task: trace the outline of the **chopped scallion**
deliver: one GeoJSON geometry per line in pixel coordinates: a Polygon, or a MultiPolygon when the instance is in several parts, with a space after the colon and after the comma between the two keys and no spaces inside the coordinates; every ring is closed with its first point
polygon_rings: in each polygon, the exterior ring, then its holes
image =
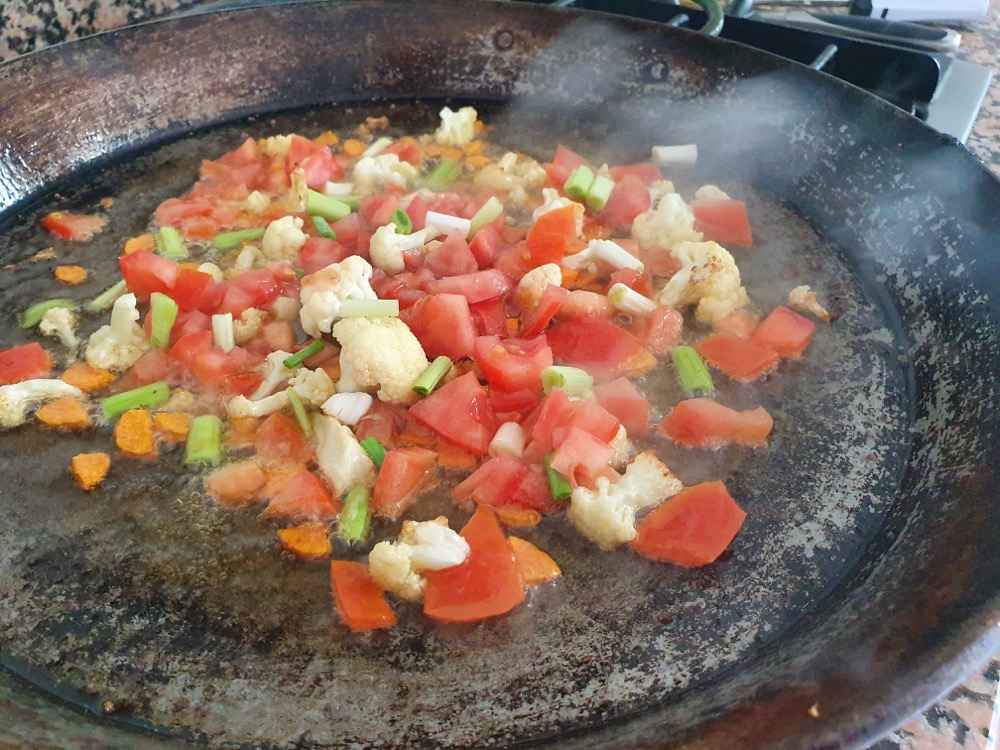
{"type": "Polygon", "coordinates": [[[296,419],[305,436],[311,438],[313,435],[313,427],[300,396],[295,391],[293,387],[288,387],[286,391],[296,419]]]}
{"type": "Polygon", "coordinates": [[[90,301],[83,306],[89,312],[100,312],[105,310],[112,306],[115,301],[127,291],[126,282],[122,279],[90,301]]]}
{"type": "Polygon", "coordinates": [[[360,442],[361,446],[375,465],[377,469],[380,469],[387,453],[385,449],[374,436],[369,436],[360,442]]]}
{"type": "Polygon", "coordinates": [[[552,467],[550,463],[551,453],[545,455],[544,460],[544,465],[552,496],[555,500],[563,502],[570,499],[572,492],[572,487],[566,478],[552,467]]]}
{"type": "Polygon", "coordinates": [[[594,212],[599,212],[606,206],[615,185],[611,179],[602,175],[597,175],[586,194],[586,203],[589,209],[594,212]]]}
{"type": "Polygon", "coordinates": [[[372,395],[364,392],[345,392],[334,394],[321,405],[321,410],[330,416],[347,425],[356,425],[370,409],[373,401],[372,395]]]}
{"type": "Polygon", "coordinates": [[[291,369],[300,366],[307,359],[318,353],[325,347],[325,343],[321,340],[315,340],[298,352],[284,359],[283,363],[285,367],[291,369]]]}
{"type": "Polygon", "coordinates": [[[309,188],[307,202],[307,210],[310,215],[319,216],[327,220],[336,222],[348,216],[351,212],[350,206],[345,202],[338,198],[336,199],[322,194],[309,188]]]}
{"type": "Polygon", "coordinates": [[[495,196],[491,196],[476,213],[470,221],[470,228],[468,238],[469,240],[481,229],[495,221],[503,212],[504,208],[503,204],[495,196]]]}
{"type": "Polygon", "coordinates": [[[170,398],[169,384],[165,381],[160,381],[113,395],[102,400],[102,409],[105,418],[110,419],[132,409],[153,407],[165,402],[170,398]]]}
{"type": "Polygon", "coordinates": [[[684,144],[686,145],[663,146],[652,146],[652,162],[659,166],[688,165],[692,165],[697,162],[698,154],[698,149],[696,144],[684,144]]]}
{"type": "Polygon", "coordinates": [[[714,393],[714,384],[709,372],[697,351],[692,346],[674,346],[670,352],[681,386],[687,395],[694,395],[698,393],[714,393]]]}
{"type": "Polygon", "coordinates": [[[213,243],[216,248],[220,250],[231,250],[239,247],[244,243],[257,241],[263,239],[266,230],[262,228],[250,228],[248,229],[236,230],[218,234],[214,238],[213,243]]]}
{"type": "Polygon", "coordinates": [[[338,196],[335,198],[349,207],[352,212],[359,210],[361,197],[357,195],[350,194],[338,196]]]}
{"type": "Polygon", "coordinates": [[[572,171],[564,184],[563,190],[568,197],[576,201],[584,200],[595,179],[595,175],[591,169],[585,165],[581,165],[572,171]]]}
{"type": "Polygon", "coordinates": [[[156,348],[166,347],[169,343],[170,335],[179,310],[178,304],[164,293],[154,292],[150,297],[151,309],[151,321],[150,344],[156,348]]]}
{"type": "Polygon", "coordinates": [[[543,369],[541,373],[543,389],[546,394],[550,393],[553,388],[560,388],[569,396],[580,395],[591,389],[594,384],[593,376],[580,368],[565,366],[550,366],[543,369]]]}
{"type": "Polygon", "coordinates": [[[588,248],[597,258],[618,269],[629,268],[641,274],[644,270],[644,263],[612,240],[599,239],[589,241],[588,248]]]}
{"type": "Polygon", "coordinates": [[[617,283],[612,286],[607,295],[608,299],[616,309],[626,313],[640,315],[651,313],[656,310],[659,306],[655,301],[639,293],[622,283],[617,283]]]}
{"type": "Polygon", "coordinates": [[[195,417],[191,421],[187,438],[184,460],[185,464],[206,463],[217,463],[222,457],[222,438],[223,425],[221,419],[217,416],[208,414],[195,417]]]}
{"type": "Polygon", "coordinates": [[[413,386],[413,390],[420,395],[427,395],[433,391],[447,372],[452,367],[452,360],[446,356],[442,355],[437,357],[425,370],[415,382],[413,386]]]}
{"type": "Polygon", "coordinates": [[[340,313],[341,317],[399,317],[399,301],[392,299],[381,299],[369,300],[347,299],[341,303],[340,313]]]}
{"type": "Polygon", "coordinates": [[[212,315],[212,326],[214,342],[223,352],[228,353],[235,347],[235,333],[232,313],[225,313],[212,315]]]}
{"type": "Polygon", "coordinates": [[[437,191],[441,190],[458,177],[461,171],[461,166],[455,159],[444,159],[440,163],[430,175],[427,180],[427,186],[433,190],[437,191]]]}
{"type": "Polygon", "coordinates": [[[337,236],[335,231],[331,227],[327,220],[321,216],[312,216],[312,222],[320,237],[332,240],[336,240],[337,236]]]}
{"type": "Polygon", "coordinates": [[[395,224],[397,234],[408,235],[412,232],[412,222],[406,212],[400,209],[398,209],[393,212],[389,222],[395,224]]]}
{"type": "Polygon", "coordinates": [[[471,230],[471,221],[462,217],[455,216],[432,211],[427,211],[425,219],[425,227],[434,227],[442,233],[446,234],[457,230],[463,237],[467,237],[471,230]]]}
{"type": "Polygon", "coordinates": [[[76,310],[78,306],[72,300],[60,298],[42,301],[29,306],[22,315],[21,320],[21,327],[25,329],[31,328],[39,324],[46,313],[50,310],[60,308],[64,308],[72,310],[76,310]]]}
{"type": "Polygon", "coordinates": [[[365,539],[369,531],[370,521],[369,492],[364,486],[356,486],[349,491],[343,503],[338,521],[338,533],[345,541],[361,541],[365,539]]]}
{"type": "Polygon", "coordinates": [[[383,152],[388,146],[392,144],[392,139],[385,137],[381,137],[375,141],[361,154],[361,158],[369,157],[373,157],[383,152]]]}
{"type": "Polygon", "coordinates": [[[155,239],[157,251],[161,256],[174,260],[183,260],[188,258],[189,254],[183,239],[178,230],[170,226],[163,226],[158,231],[155,239]]]}

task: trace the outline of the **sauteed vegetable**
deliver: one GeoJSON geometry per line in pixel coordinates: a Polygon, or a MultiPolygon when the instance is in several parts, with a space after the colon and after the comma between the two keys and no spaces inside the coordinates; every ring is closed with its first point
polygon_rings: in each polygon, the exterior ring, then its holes
{"type": "MultiPolygon", "coordinates": [[[[420,602],[426,615],[443,622],[474,621],[507,613],[525,598],[525,589],[560,577],[559,563],[517,534],[534,524],[569,522],[601,552],[624,548],[661,563],[698,567],[713,562],[738,534],[746,515],[720,480],[684,487],[657,455],[656,443],[669,440],[694,451],[765,445],[775,423],[763,407],[737,411],[716,398],[712,374],[750,383],[806,352],[815,323],[783,305],[760,320],[738,266],[752,261],[753,236],[744,203],[706,185],[687,203],[663,174],[692,159],[693,148],[652,147],[653,164],[597,165],[561,145],[548,163],[494,148],[473,107],[444,111],[433,135],[387,137],[387,118],[370,119],[354,133],[250,138],[217,160],[202,162],[200,178],[186,195],[164,201],[152,217],[151,232],[126,242],[120,260],[122,279],[82,308],[55,293],[22,311],[21,324],[48,339],[0,351],[0,424],[13,429],[32,419],[42,428],[69,431],[112,429],[114,445],[76,456],[68,469],[83,491],[97,490],[107,475],[137,460],[175,460],[199,474],[222,512],[259,512],[262,530],[305,565],[330,560],[333,593],[342,623],[359,632],[395,624],[394,600],[420,602]],[[674,369],[684,394],[659,426],[651,426],[643,376],[660,367],[674,369]],[[459,530],[422,508],[421,496],[443,482],[468,517],[459,530]],[[107,316],[106,323],[79,341],[79,317],[107,316]]],[[[42,222],[64,240],[88,241],[106,225],[103,217],[56,212],[42,222]]],[[[829,318],[808,286],[790,290],[789,304],[815,317],[829,318]]],[[[86,278],[86,268],[59,266],[55,281],[71,286],[86,278]]]]}

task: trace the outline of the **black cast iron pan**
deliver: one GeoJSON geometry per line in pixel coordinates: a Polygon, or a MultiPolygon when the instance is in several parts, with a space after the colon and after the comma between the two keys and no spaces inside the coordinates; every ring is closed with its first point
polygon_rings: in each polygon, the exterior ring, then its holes
{"type": "MultiPolygon", "coordinates": [[[[0,691],[5,738],[37,746],[159,747],[194,739],[224,747],[480,747],[558,743],[567,747],[861,747],[935,698],[1000,645],[997,407],[1000,185],[967,150],[890,107],[820,74],[734,44],[645,23],[496,3],[376,2],[258,8],[140,26],[33,54],[0,68],[0,206],[2,213],[0,305],[9,317],[48,288],[52,264],[20,262],[40,248],[35,220],[55,205],[75,209],[114,194],[110,230],[84,250],[58,245],[59,257],[107,269],[81,297],[109,282],[121,240],[142,228],[156,203],[191,183],[199,162],[237,144],[242,133],[315,132],[385,112],[399,129],[428,129],[442,100],[478,103],[502,140],[543,158],[559,140],[618,162],[643,158],[650,144],[698,142],[703,156],[694,172],[676,176],[683,189],[713,181],[748,198],[758,241],[745,265],[746,285],[764,311],[802,282],[818,288],[839,317],[818,333],[809,356],[754,389],[726,386],[730,403],[765,403],[779,425],[769,449],[698,458],[655,444],[685,482],[723,477],[750,516],[724,560],[699,571],[678,570],[587,550],[569,529],[555,521],[532,537],[564,563],[565,579],[507,618],[471,628],[436,627],[406,612],[390,634],[350,637],[331,614],[326,570],[294,564],[275,551],[270,533],[253,514],[218,514],[179,473],[175,455],[148,467],[119,464],[104,490],[82,498],[62,469],[85,443],[26,430],[0,437],[0,661],[6,670],[0,691]]],[[[644,383],[662,413],[677,396],[661,371],[644,383]]]]}

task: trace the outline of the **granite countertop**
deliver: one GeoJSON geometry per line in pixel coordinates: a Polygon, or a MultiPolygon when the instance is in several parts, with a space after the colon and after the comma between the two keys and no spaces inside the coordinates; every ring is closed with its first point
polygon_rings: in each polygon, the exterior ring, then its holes
{"type": "MultiPolygon", "coordinates": [[[[0,60],[5,60],[53,43],[156,17],[173,10],[197,5],[204,0],[9,0],[0,4],[0,60]]],[[[999,654],[979,673],[972,675],[943,700],[872,746],[871,750],[991,750],[996,737],[989,738],[1000,671],[999,654]]],[[[992,0],[987,20],[958,28],[963,34],[962,46],[956,57],[992,68],[995,76],[967,146],[1000,176],[1000,0],[992,0]]]]}

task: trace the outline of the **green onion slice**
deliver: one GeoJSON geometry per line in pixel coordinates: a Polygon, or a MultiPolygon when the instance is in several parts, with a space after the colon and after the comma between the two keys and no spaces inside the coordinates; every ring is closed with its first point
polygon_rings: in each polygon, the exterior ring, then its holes
{"type": "Polygon", "coordinates": [[[550,461],[552,453],[544,455],[544,465],[550,488],[553,498],[558,501],[564,502],[571,498],[572,488],[569,482],[562,474],[551,467],[550,461]]]}
{"type": "Polygon", "coordinates": [[[550,394],[553,388],[560,388],[569,396],[580,395],[591,389],[594,384],[593,377],[584,370],[575,367],[563,366],[550,366],[543,369],[541,374],[543,389],[546,394],[550,394]]]}
{"type": "Polygon", "coordinates": [[[321,340],[315,340],[298,352],[288,357],[283,360],[283,365],[287,368],[291,369],[300,366],[303,362],[321,351],[325,346],[325,342],[321,340]]]}
{"type": "Polygon", "coordinates": [[[335,231],[331,227],[327,220],[321,216],[311,216],[312,222],[320,237],[332,240],[336,240],[337,236],[335,231]]]}
{"type": "Polygon", "coordinates": [[[398,209],[393,212],[389,222],[395,224],[397,234],[408,235],[412,232],[412,223],[410,218],[406,212],[400,209],[398,209]]]}
{"type": "Polygon", "coordinates": [[[236,230],[218,234],[214,238],[213,243],[216,248],[220,250],[231,250],[239,247],[244,243],[257,241],[263,239],[266,230],[262,228],[250,228],[248,229],[236,230]]]}
{"type": "Polygon", "coordinates": [[[599,212],[605,207],[609,199],[615,184],[611,179],[602,175],[598,175],[594,180],[586,194],[585,199],[586,204],[589,209],[594,212],[599,212]]]}
{"type": "Polygon", "coordinates": [[[319,216],[327,220],[336,222],[348,216],[351,212],[350,206],[346,202],[322,194],[309,188],[307,202],[307,210],[310,215],[319,216]]]}
{"type": "Polygon", "coordinates": [[[697,351],[689,346],[674,346],[670,352],[671,358],[675,367],[680,384],[687,395],[694,395],[700,392],[713,393],[715,390],[713,381],[709,372],[697,351]]]}
{"type": "Polygon", "coordinates": [[[184,464],[207,463],[216,463],[222,459],[222,439],[223,425],[221,419],[214,415],[201,415],[192,419],[188,434],[184,460],[184,464]]]}
{"type": "Polygon", "coordinates": [[[340,195],[336,196],[336,200],[340,201],[349,207],[352,212],[358,211],[360,207],[360,203],[361,197],[357,195],[352,195],[340,195]]]}
{"type": "Polygon", "coordinates": [[[85,310],[89,312],[99,312],[107,309],[112,306],[115,301],[127,291],[126,282],[122,279],[106,290],[89,302],[85,304],[85,310]]]}
{"type": "Polygon", "coordinates": [[[381,469],[384,460],[387,453],[385,449],[374,436],[368,436],[359,443],[373,462],[377,469],[381,469]]]}
{"type": "Polygon", "coordinates": [[[503,212],[504,206],[495,196],[491,196],[470,220],[470,227],[468,239],[471,239],[477,232],[497,219],[503,212]]]}
{"type": "Polygon", "coordinates": [[[170,226],[163,226],[158,231],[155,239],[157,251],[162,256],[174,260],[183,260],[188,258],[189,254],[184,241],[178,230],[170,226]]]}
{"type": "Polygon", "coordinates": [[[102,401],[103,414],[106,419],[111,419],[132,409],[153,407],[166,402],[170,396],[170,387],[166,381],[160,381],[110,396],[102,401]]]}
{"type": "Polygon", "coordinates": [[[461,171],[461,166],[455,159],[444,159],[430,175],[427,180],[427,186],[433,190],[437,191],[441,190],[458,177],[461,171]]]}
{"type": "Polygon", "coordinates": [[[293,410],[293,412],[299,425],[306,437],[313,437],[313,428],[305,407],[300,397],[295,391],[293,387],[288,387],[286,391],[293,410]]]}
{"type": "Polygon", "coordinates": [[[587,194],[594,182],[595,176],[592,170],[585,165],[581,165],[572,171],[570,175],[564,184],[563,190],[568,197],[574,200],[580,201],[585,199],[587,194]]]}
{"type": "Polygon", "coordinates": [[[340,313],[341,317],[364,317],[368,318],[379,317],[399,317],[399,301],[392,299],[382,299],[369,300],[347,299],[341,303],[340,313]]]}
{"type": "Polygon", "coordinates": [[[154,292],[151,296],[151,322],[150,345],[156,348],[166,347],[169,343],[170,334],[179,310],[178,304],[164,293],[154,292]]]}
{"type": "Polygon", "coordinates": [[[442,355],[437,357],[425,370],[415,382],[413,386],[413,390],[420,395],[425,396],[432,392],[437,386],[444,376],[452,366],[452,360],[446,356],[442,355]]]}
{"type": "Polygon", "coordinates": [[[61,298],[38,302],[28,307],[22,315],[20,324],[22,328],[27,329],[38,325],[49,310],[61,308],[73,310],[79,309],[77,304],[71,300],[61,298]]]}
{"type": "Polygon", "coordinates": [[[369,492],[363,485],[351,489],[344,501],[338,521],[338,530],[340,537],[348,541],[361,541],[367,536],[370,524],[369,492]]]}

